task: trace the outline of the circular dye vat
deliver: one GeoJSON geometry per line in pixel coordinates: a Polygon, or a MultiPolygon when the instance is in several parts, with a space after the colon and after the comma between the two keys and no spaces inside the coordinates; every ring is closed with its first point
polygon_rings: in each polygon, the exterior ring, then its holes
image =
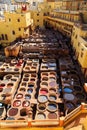
{"type": "Polygon", "coordinates": [[[16,98],[19,99],[23,98],[23,94],[19,93],[20,94],[17,94],[16,98]]]}
{"type": "Polygon", "coordinates": [[[85,99],[85,95],[81,93],[77,93],[76,96],[77,98],[81,100],[81,99],[85,99]]]}
{"type": "Polygon", "coordinates": [[[51,87],[55,87],[56,86],[56,82],[55,81],[51,81],[50,83],[49,81],[49,86],[51,87]]]}
{"type": "Polygon", "coordinates": [[[45,120],[46,116],[44,113],[38,113],[36,118],[39,119],[43,120],[44,118],[45,120]]]}
{"type": "Polygon", "coordinates": [[[23,78],[23,81],[28,81],[30,79],[26,78],[23,78]]]}
{"type": "Polygon", "coordinates": [[[5,87],[5,84],[3,82],[1,85],[0,83],[0,88],[5,87]]]}
{"type": "Polygon", "coordinates": [[[25,97],[25,99],[31,99],[31,96],[28,94],[26,94],[25,97]]]}
{"type": "Polygon", "coordinates": [[[30,67],[25,67],[25,70],[30,70],[30,67]]]}
{"type": "Polygon", "coordinates": [[[9,88],[13,86],[13,83],[9,83],[8,82],[7,87],[9,87],[9,88]]]}
{"type": "Polygon", "coordinates": [[[81,100],[78,100],[76,103],[77,107],[81,105],[81,100]]]}
{"type": "Polygon", "coordinates": [[[28,77],[29,77],[29,74],[26,74],[23,76],[28,77]]]}
{"type": "Polygon", "coordinates": [[[17,68],[15,68],[14,71],[19,71],[19,69],[17,68]]]}
{"type": "Polygon", "coordinates": [[[40,103],[44,103],[48,101],[48,99],[46,95],[40,95],[39,97],[38,95],[38,100],[40,103]]]}
{"type": "Polygon", "coordinates": [[[48,81],[48,77],[44,77],[43,76],[42,81],[48,81]]]}
{"type": "Polygon", "coordinates": [[[11,116],[16,116],[18,113],[18,109],[16,108],[11,108],[8,113],[10,117],[11,116]]]}
{"type": "Polygon", "coordinates": [[[80,86],[74,86],[74,89],[77,91],[81,91],[82,90],[80,86]]]}
{"type": "Polygon", "coordinates": [[[71,102],[66,102],[66,107],[70,109],[74,109],[75,107],[75,105],[71,102]]]}
{"type": "Polygon", "coordinates": [[[28,84],[29,89],[30,88],[33,88],[35,86],[32,84],[28,84]]]}
{"type": "Polygon", "coordinates": [[[35,81],[35,78],[31,78],[30,81],[35,81]]]}
{"type": "Polygon", "coordinates": [[[49,86],[48,85],[48,83],[46,82],[42,82],[41,85],[45,87],[49,86]]]}
{"type": "Polygon", "coordinates": [[[19,74],[14,74],[14,77],[19,77],[19,74]]]}
{"type": "Polygon", "coordinates": [[[48,73],[42,72],[42,76],[48,76],[48,73]]]}
{"type": "Polygon", "coordinates": [[[66,87],[64,88],[64,92],[68,93],[72,93],[74,91],[70,88],[66,87]]]}
{"type": "Polygon", "coordinates": [[[26,110],[25,108],[24,108],[20,110],[20,115],[22,116],[26,116],[27,115],[26,110]]]}
{"type": "Polygon", "coordinates": [[[36,78],[36,74],[31,74],[32,79],[33,78],[36,78]]]}
{"type": "Polygon", "coordinates": [[[14,78],[12,78],[11,81],[15,81],[14,82],[18,80],[14,78]]]}
{"type": "Polygon", "coordinates": [[[57,99],[56,95],[50,94],[49,97],[50,102],[51,101],[55,101],[57,99]]]}
{"type": "Polygon", "coordinates": [[[21,86],[22,84],[22,86],[26,86],[26,82],[22,82],[21,86]]]}
{"type": "Polygon", "coordinates": [[[73,94],[69,94],[68,93],[64,94],[64,99],[69,100],[74,100],[75,96],[73,94]]]}
{"type": "Polygon", "coordinates": [[[23,101],[22,106],[24,107],[28,107],[30,104],[30,102],[28,101],[23,101]]]}
{"type": "Polygon", "coordinates": [[[38,110],[41,111],[45,111],[46,107],[46,105],[44,104],[39,104],[38,106],[38,110]]]}
{"type": "Polygon", "coordinates": [[[8,80],[12,78],[12,75],[8,75],[4,78],[8,80]]]}
{"type": "Polygon", "coordinates": [[[40,94],[42,94],[43,95],[48,93],[48,90],[43,88],[43,89],[40,90],[40,94]]]}
{"type": "Polygon", "coordinates": [[[3,71],[5,71],[5,68],[1,68],[0,70],[3,71]]]}
{"type": "Polygon", "coordinates": [[[33,89],[31,88],[26,91],[30,94],[33,92],[33,89]]]}
{"type": "Polygon", "coordinates": [[[24,88],[20,88],[21,93],[22,92],[25,92],[27,90],[24,88]]]}
{"type": "Polygon", "coordinates": [[[19,100],[15,100],[13,103],[14,108],[15,107],[19,107],[21,105],[21,101],[19,100]]]}
{"type": "Polygon", "coordinates": [[[55,113],[48,113],[48,118],[51,119],[57,119],[57,114],[55,113]]]}
{"type": "Polygon", "coordinates": [[[47,107],[47,109],[51,112],[55,112],[57,109],[57,104],[53,103],[49,103],[47,107]]]}
{"type": "Polygon", "coordinates": [[[55,88],[51,88],[48,90],[52,93],[56,93],[56,89],[55,88]]]}

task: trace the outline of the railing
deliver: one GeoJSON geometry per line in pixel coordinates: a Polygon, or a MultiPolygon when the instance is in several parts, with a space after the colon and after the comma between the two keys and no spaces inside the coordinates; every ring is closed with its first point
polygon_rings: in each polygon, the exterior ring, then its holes
{"type": "Polygon", "coordinates": [[[75,115],[81,110],[81,106],[78,107],[71,112],[65,116],[64,122],[65,122],[75,115]]]}
{"type": "Polygon", "coordinates": [[[49,120],[48,119],[44,120],[34,120],[28,119],[30,120],[8,120],[4,121],[6,120],[1,120],[0,123],[0,128],[5,127],[5,128],[8,127],[14,127],[12,128],[17,127],[31,127],[42,126],[40,127],[45,126],[43,127],[48,126],[58,126],[59,124],[59,119],[55,119],[49,120]]]}
{"type": "Polygon", "coordinates": [[[87,111],[84,110],[87,110],[87,104],[83,103],[81,103],[81,105],[68,114],[64,117],[64,121],[63,125],[69,123],[69,121],[75,118],[80,114],[84,112],[86,112],[87,114],[87,111]]]}

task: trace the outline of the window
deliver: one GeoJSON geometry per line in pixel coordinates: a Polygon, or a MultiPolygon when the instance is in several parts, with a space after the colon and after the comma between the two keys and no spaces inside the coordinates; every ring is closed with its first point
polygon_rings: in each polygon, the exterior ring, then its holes
{"type": "Polygon", "coordinates": [[[5,35],[1,34],[1,39],[4,40],[4,36],[5,35]]]}
{"type": "Polygon", "coordinates": [[[11,21],[10,17],[9,19],[9,23],[11,21]]]}
{"type": "Polygon", "coordinates": [[[17,19],[18,22],[20,22],[20,19],[17,19]]]}
{"type": "Polygon", "coordinates": [[[36,6],[36,2],[33,2],[33,6],[36,6]]]}
{"type": "Polygon", "coordinates": [[[21,31],[21,28],[19,28],[19,31],[21,31]]]}
{"type": "Polygon", "coordinates": [[[8,37],[6,33],[5,35],[5,39],[8,40],[8,37]]]}
{"type": "Polygon", "coordinates": [[[78,46],[80,46],[80,42],[78,42],[78,46]]]}
{"type": "Polygon", "coordinates": [[[36,21],[39,22],[39,20],[36,21]]]}
{"type": "Polygon", "coordinates": [[[15,31],[13,29],[12,34],[15,35],[15,31]]]}
{"type": "Polygon", "coordinates": [[[77,35],[75,37],[77,40],[77,35]]]}
{"type": "Polygon", "coordinates": [[[83,57],[83,52],[81,52],[81,57],[83,57]]]}

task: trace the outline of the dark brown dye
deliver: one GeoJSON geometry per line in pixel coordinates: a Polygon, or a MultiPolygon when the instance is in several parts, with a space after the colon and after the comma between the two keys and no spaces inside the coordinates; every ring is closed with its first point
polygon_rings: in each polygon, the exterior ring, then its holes
{"type": "Polygon", "coordinates": [[[14,71],[19,71],[19,69],[17,68],[15,68],[14,71]]]}
{"type": "Polygon", "coordinates": [[[18,118],[18,120],[26,120],[23,118],[18,118]]]}
{"type": "Polygon", "coordinates": [[[50,88],[51,93],[52,92],[56,92],[56,89],[50,88]]]}
{"type": "Polygon", "coordinates": [[[22,116],[26,116],[27,115],[26,110],[25,108],[24,108],[20,110],[20,115],[22,116]]]}
{"type": "Polygon", "coordinates": [[[14,77],[19,77],[19,74],[14,74],[14,77]]]}
{"type": "Polygon", "coordinates": [[[48,73],[42,73],[43,76],[48,76],[48,73]]]}
{"type": "Polygon", "coordinates": [[[13,116],[17,115],[18,111],[18,109],[16,108],[12,108],[10,109],[8,114],[11,116],[13,116]]]}
{"type": "Polygon", "coordinates": [[[36,74],[30,74],[32,75],[30,76],[35,78],[36,76],[36,74]]]}
{"type": "Polygon", "coordinates": [[[22,86],[26,86],[26,82],[22,82],[21,86],[22,84],[22,86]]]}
{"type": "Polygon", "coordinates": [[[24,88],[20,88],[20,91],[25,92],[27,90],[24,88]]]}
{"type": "Polygon", "coordinates": [[[6,75],[6,79],[11,79],[12,77],[12,75],[8,75],[7,77],[6,75]]]}
{"type": "Polygon", "coordinates": [[[0,70],[3,71],[5,70],[5,68],[1,68],[0,70]]]}
{"type": "Polygon", "coordinates": [[[42,66],[42,69],[48,69],[48,67],[46,66],[42,66]]]}
{"type": "Polygon", "coordinates": [[[7,87],[12,87],[13,85],[13,83],[9,83],[8,82],[7,87]]]}
{"type": "Polygon", "coordinates": [[[47,107],[43,104],[39,104],[38,108],[39,108],[40,111],[44,111],[46,108],[47,107]]]}
{"type": "Polygon", "coordinates": [[[47,86],[48,86],[48,83],[46,82],[42,82],[42,85],[47,86]]]}
{"type": "Polygon", "coordinates": [[[4,91],[3,90],[3,88],[0,88],[0,92],[4,91]]]}
{"type": "Polygon", "coordinates": [[[33,66],[37,66],[38,65],[34,63],[33,66]]]}
{"type": "Polygon", "coordinates": [[[30,81],[35,81],[35,79],[33,78],[31,78],[30,81]]]}
{"type": "Polygon", "coordinates": [[[74,89],[77,91],[81,91],[81,87],[79,86],[74,86],[74,89]]]}
{"type": "Polygon", "coordinates": [[[36,67],[34,66],[30,67],[33,69],[36,69],[36,67]]]}
{"type": "Polygon", "coordinates": [[[29,74],[26,74],[23,76],[28,77],[29,77],[29,74]]]}
{"type": "Polygon", "coordinates": [[[13,79],[12,77],[11,81],[17,81],[17,79],[13,79]]]}
{"type": "Polygon", "coordinates": [[[23,78],[23,81],[28,81],[30,79],[26,78],[23,78]]]}
{"type": "Polygon", "coordinates": [[[48,77],[43,77],[42,80],[48,81],[48,77]]]}
{"type": "Polygon", "coordinates": [[[76,96],[78,99],[84,99],[85,98],[84,94],[80,93],[77,93],[76,96]]]}
{"type": "Polygon", "coordinates": [[[57,119],[57,114],[55,113],[49,113],[48,116],[49,119],[57,119]]]}

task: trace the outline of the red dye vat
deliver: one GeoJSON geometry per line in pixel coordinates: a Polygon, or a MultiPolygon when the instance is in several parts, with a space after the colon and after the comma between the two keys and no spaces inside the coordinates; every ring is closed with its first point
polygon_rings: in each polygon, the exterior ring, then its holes
{"type": "Polygon", "coordinates": [[[48,93],[48,91],[46,90],[40,90],[40,94],[44,94],[43,95],[48,93]]]}

